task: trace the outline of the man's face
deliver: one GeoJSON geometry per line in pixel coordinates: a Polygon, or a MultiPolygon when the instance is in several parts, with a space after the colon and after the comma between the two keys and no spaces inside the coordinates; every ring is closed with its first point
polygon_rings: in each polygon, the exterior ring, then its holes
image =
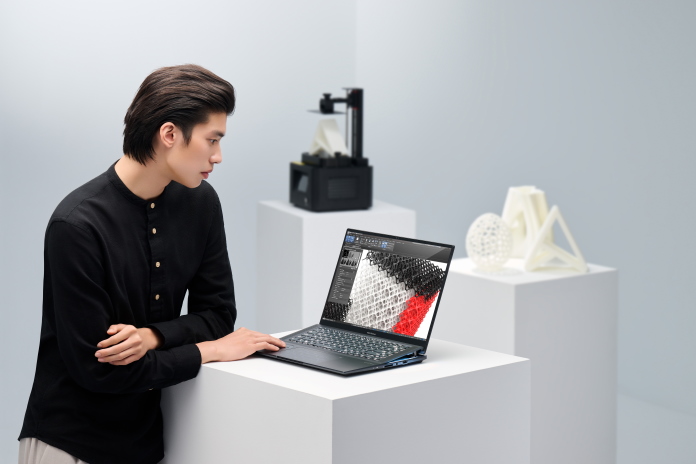
{"type": "Polygon", "coordinates": [[[181,133],[177,128],[178,137],[175,142],[174,149],[167,157],[166,162],[171,174],[171,179],[190,188],[198,187],[203,180],[208,178],[215,165],[222,162],[222,155],[220,147],[220,140],[226,132],[227,115],[223,113],[212,113],[207,122],[194,126],[190,142],[187,146],[181,133]]]}

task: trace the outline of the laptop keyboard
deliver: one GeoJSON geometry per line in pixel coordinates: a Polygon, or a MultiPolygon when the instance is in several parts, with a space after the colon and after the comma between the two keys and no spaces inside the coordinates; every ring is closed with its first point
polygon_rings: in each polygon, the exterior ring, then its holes
{"type": "Polygon", "coordinates": [[[377,361],[391,356],[406,348],[410,345],[400,343],[366,336],[349,332],[336,330],[323,327],[317,327],[292,337],[286,340],[294,343],[307,345],[329,350],[365,359],[377,361]]]}

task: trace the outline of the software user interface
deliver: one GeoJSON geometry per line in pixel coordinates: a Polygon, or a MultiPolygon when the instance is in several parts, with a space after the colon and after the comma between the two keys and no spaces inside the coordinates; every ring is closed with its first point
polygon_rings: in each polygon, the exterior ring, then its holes
{"type": "Polygon", "coordinates": [[[442,289],[451,252],[451,248],[353,232],[349,232],[346,236],[322,318],[388,333],[395,333],[423,340],[427,338],[433,315],[442,289]]]}

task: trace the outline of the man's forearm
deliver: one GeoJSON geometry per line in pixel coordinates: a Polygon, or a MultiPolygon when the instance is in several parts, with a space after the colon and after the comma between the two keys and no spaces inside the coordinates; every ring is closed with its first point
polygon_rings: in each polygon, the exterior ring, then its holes
{"type": "Polygon", "coordinates": [[[236,331],[229,334],[217,340],[202,342],[196,344],[200,351],[202,364],[218,361],[233,361],[245,358],[256,351],[265,349],[275,351],[281,348],[285,347],[285,342],[270,335],[254,331],[245,328],[241,328],[236,331]]]}
{"type": "Polygon", "coordinates": [[[207,341],[195,344],[199,349],[201,353],[201,363],[204,364],[211,362],[219,361],[219,355],[215,341],[207,341]]]}

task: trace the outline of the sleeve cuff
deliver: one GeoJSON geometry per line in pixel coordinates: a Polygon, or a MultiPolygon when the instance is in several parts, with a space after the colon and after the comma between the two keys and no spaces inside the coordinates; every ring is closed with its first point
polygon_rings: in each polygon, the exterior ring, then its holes
{"type": "Polygon", "coordinates": [[[195,344],[189,344],[170,349],[169,351],[174,357],[176,368],[177,383],[192,379],[196,377],[201,367],[201,356],[200,351],[195,344]]]}
{"type": "Polygon", "coordinates": [[[162,345],[158,348],[166,350],[177,347],[182,343],[177,341],[176,330],[172,325],[165,322],[161,322],[159,323],[152,323],[145,326],[146,327],[156,331],[161,335],[162,339],[162,345]]]}

